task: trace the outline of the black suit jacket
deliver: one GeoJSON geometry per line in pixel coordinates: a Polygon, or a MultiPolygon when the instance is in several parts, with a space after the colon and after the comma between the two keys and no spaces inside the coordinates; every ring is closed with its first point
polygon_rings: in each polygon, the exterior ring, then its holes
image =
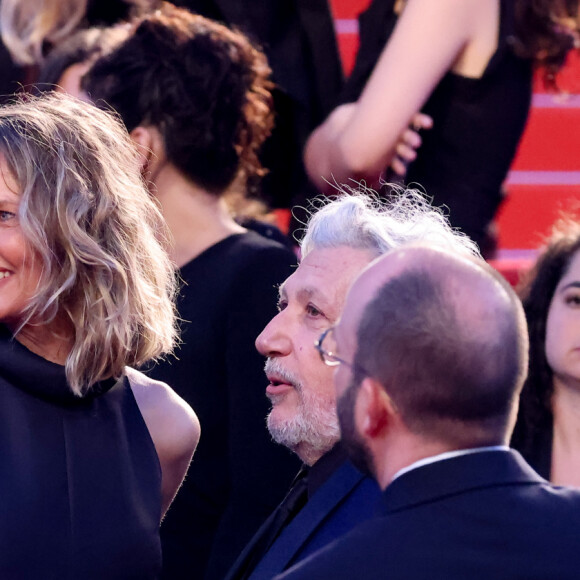
{"type": "Polygon", "coordinates": [[[580,578],[580,551],[577,546],[580,535],[580,491],[552,486],[536,474],[516,451],[485,451],[423,466],[401,475],[384,492],[387,515],[361,525],[351,533],[280,576],[280,580],[297,580],[305,578],[416,580],[476,580],[505,579],[570,580],[580,578]]]}
{"type": "MultiPolygon", "coordinates": [[[[255,568],[249,578],[251,580],[269,580],[296,562],[300,561],[334,540],[345,534],[358,524],[368,519],[382,514],[382,506],[380,490],[373,480],[363,475],[345,459],[308,501],[302,509],[282,532],[255,568]]],[[[225,580],[238,580],[256,540],[261,534],[261,528],[243,551],[225,580]]],[[[269,520],[262,526],[267,528],[269,520]]]]}

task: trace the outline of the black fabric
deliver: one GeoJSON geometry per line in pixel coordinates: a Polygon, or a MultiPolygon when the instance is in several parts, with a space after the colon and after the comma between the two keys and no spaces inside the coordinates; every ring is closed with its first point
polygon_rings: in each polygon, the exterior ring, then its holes
{"type": "Polygon", "coordinates": [[[9,102],[15,92],[19,91],[20,87],[26,82],[26,71],[22,68],[14,64],[8,51],[0,39],[0,105],[9,102]]]}
{"type": "Polygon", "coordinates": [[[252,547],[244,562],[236,571],[236,580],[245,580],[250,577],[256,566],[268,551],[283,529],[287,526],[314,495],[346,460],[346,454],[338,443],[334,448],[324,455],[311,467],[303,465],[292,484],[286,496],[252,539],[252,547]]]}
{"type": "Polygon", "coordinates": [[[157,578],[161,567],[159,528],[161,501],[161,473],[156,451],[127,380],[109,381],[96,385],[83,399],[73,395],[67,384],[63,367],[49,362],[29,351],[12,338],[6,328],[0,327],[0,522],[0,577],[13,580],[44,579],[140,579],[157,578]]]}
{"type": "Polygon", "coordinates": [[[89,0],[87,7],[87,11],[84,20],[87,27],[100,26],[109,26],[129,19],[135,3],[130,0],[89,0]]]}
{"type": "Polygon", "coordinates": [[[543,477],[547,480],[550,480],[551,471],[553,440],[553,418],[551,414],[546,413],[546,416],[533,424],[523,414],[524,407],[520,402],[520,409],[510,444],[510,446],[519,451],[529,464],[543,477]]]}
{"type": "MultiPolygon", "coordinates": [[[[514,56],[511,45],[514,33],[514,9],[512,0],[501,0],[501,8],[498,47],[481,78],[468,78],[448,72],[435,89],[422,110],[434,119],[434,127],[422,134],[423,143],[418,152],[417,160],[409,166],[405,181],[409,184],[419,183],[432,198],[434,205],[444,204],[449,208],[451,225],[459,227],[485,249],[489,247],[490,241],[488,228],[503,198],[502,185],[514,156],[526,122],[531,102],[532,86],[532,63],[514,56]]],[[[358,98],[378,58],[397,22],[397,16],[393,11],[395,0],[374,0],[369,8],[360,18],[361,47],[354,70],[341,96],[341,102],[350,102],[358,98]]]]}
{"type": "Polygon", "coordinates": [[[161,527],[165,578],[221,578],[250,538],[281,500],[301,463],[290,452],[273,442],[266,428],[265,419],[270,407],[265,391],[268,381],[263,371],[264,359],[255,349],[254,340],[276,313],[277,287],[293,270],[295,254],[280,245],[253,232],[231,236],[211,247],[182,268],[180,273],[184,282],[177,304],[182,323],[182,344],[174,357],[150,369],[148,374],[171,385],[195,409],[201,424],[201,438],[187,477],[161,527]]]}
{"type": "Polygon", "coordinates": [[[309,469],[308,486],[308,498],[311,499],[317,491],[321,488],[331,475],[337,471],[339,467],[347,461],[347,456],[341,444],[339,443],[324,455],[309,469]]]}
{"type": "Polygon", "coordinates": [[[274,515],[269,518],[257,532],[241,553],[227,575],[225,580],[270,580],[277,574],[306,558],[343,535],[365,520],[381,514],[381,493],[375,481],[364,476],[345,458],[345,454],[339,444],[332,449],[308,469],[308,501],[282,526],[268,550],[260,550],[260,558],[252,558],[252,554],[258,550],[257,546],[269,528],[274,515]]]}
{"type": "Polygon", "coordinates": [[[498,451],[481,452],[443,460],[416,468],[396,478],[384,491],[385,516],[366,522],[313,557],[275,578],[281,580],[321,579],[346,580],[360,579],[371,580],[431,580],[436,579],[459,580],[519,579],[534,580],[577,580],[580,563],[580,554],[577,548],[580,525],[580,490],[555,487],[539,477],[515,451],[498,451]]]}
{"type": "Polygon", "coordinates": [[[308,467],[303,467],[298,474],[288,493],[258,533],[253,539],[253,545],[245,563],[241,568],[238,576],[241,580],[248,579],[257,564],[267,552],[281,532],[293,519],[305,505],[308,500],[308,467]]]}

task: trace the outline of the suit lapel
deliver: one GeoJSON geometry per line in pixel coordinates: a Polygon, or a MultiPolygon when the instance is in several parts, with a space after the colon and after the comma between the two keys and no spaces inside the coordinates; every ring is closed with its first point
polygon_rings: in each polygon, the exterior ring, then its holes
{"type": "Polygon", "coordinates": [[[235,580],[241,577],[240,574],[242,570],[246,568],[246,562],[251,555],[255,546],[265,532],[270,526],[275,516],[275,512],[273,512],[256,532],[250,541],[245,547],[236,560],[224,580],[235,580]]]}
{"type": "Polygon", "coordinates": [[[353,490],[364,477],[361,473],[354,468],[349,462],[344,462],[320,488],[280,535],[257,566],[251,576],[249,580],[269,580],[277,574],[281,573],[297,554],[324,521],[344,498],[353,490]]]}

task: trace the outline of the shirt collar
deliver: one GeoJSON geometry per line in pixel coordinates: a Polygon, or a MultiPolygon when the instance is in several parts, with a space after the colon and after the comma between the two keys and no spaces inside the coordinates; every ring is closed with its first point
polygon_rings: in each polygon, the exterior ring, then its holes
{"type": "Polygon", "coordinates": [[[421,459],[403,468],[396,472],[391,481],[391,482],[402,475],[408,472],[423,466],[448,459],[488,451],[509,451],[509,447],[505,445],[497,445],[493,446],[487,446],[446,452],[421,459]]]}

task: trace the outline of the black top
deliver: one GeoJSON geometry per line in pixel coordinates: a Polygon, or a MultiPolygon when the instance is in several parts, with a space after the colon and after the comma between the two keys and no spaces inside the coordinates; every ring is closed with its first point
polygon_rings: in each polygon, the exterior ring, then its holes
{"type": "Polygon", "coordinates": [[[270,406],[265,393],[268,381],[263,371],[264,359],[255,349],[254,341],[276,312],[277,287],[291,272],[296,259],[291,251],[252,232],[231,236],[212,246],[181,269],[184,284],[178,302],[178,310],[182,320],[182,344],[175,358],[158,365],[148,373],[155,378],[168,382],[195,409],[201,424],[201,438],[186,480],[162,525],[161,533],[163,546],[165,578],[203,578],[206,565],[208,578],[221,578],[256,530],[281,500],[299,467],[299,462],[288,450],[272,442],[264,421],[270,406]]]}
{"type": "Polygon", "coordinates": [[[12,338],[3,325],[0,329],[0,507],[0,578],[21,579],[144,579],[157,578],[162,564],[158,530],[161,504],[161,472],[155,448],[126,378],[99,383],[83,399],[74,395],[67,384],[63,367],[49,362],[31,352],[12,338]]]}
{"type": "MultiPolygon", "coordinates": [[[[512,49],[514,30],[514,9],[512,0],[501,0],[498,47],[480,78],[469,78],[448,72],[439,83],[422,110],[434,119],[434,127],[422,135],[423,142],[415,162],[410,165],[406,178],[406,183],[419,183],[433,199],[434,205],[446,204],[450,209],[451,224],[460,227],[482,246],[487,243],[486,229],[498,208],[502,195],[502,185],[514,156],[529,112],[532,88],[532,66],[530,61],[516,57],[512,49]]],[[[395,0],[374,0],[369,8],[360,18],[361,47],[354,70],[343,93],[342,102],[354,101],[358,98],[395,26],[398,18],[393,11],[395,0]]]]}

